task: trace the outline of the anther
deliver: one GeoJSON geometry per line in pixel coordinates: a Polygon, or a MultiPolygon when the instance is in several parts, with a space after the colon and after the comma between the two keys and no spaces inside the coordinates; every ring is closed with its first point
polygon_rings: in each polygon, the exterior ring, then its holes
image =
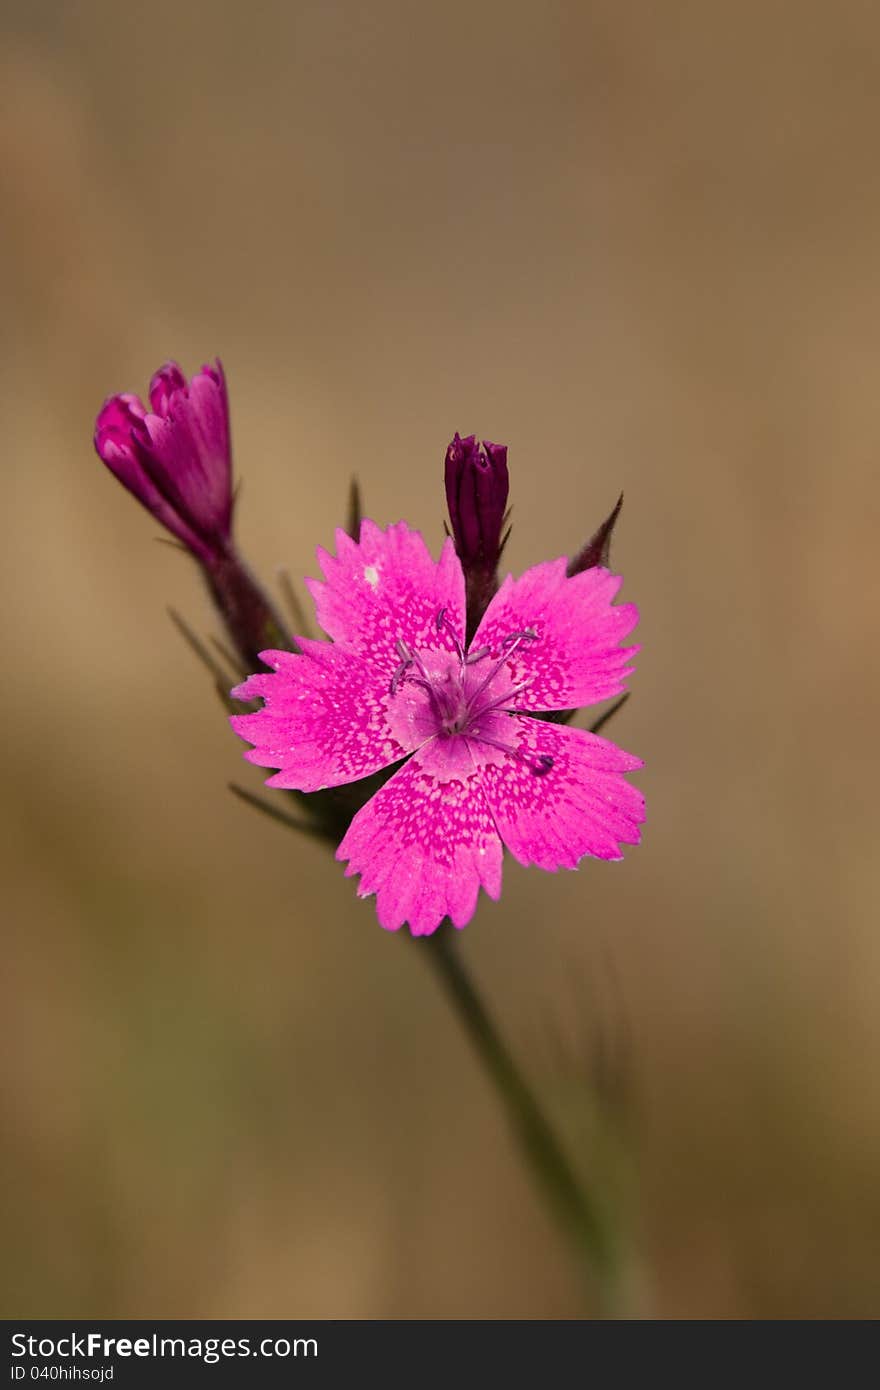
{"type": "Polygon", "coordinates": [[[518,712],[511,702],[533,683],[533,679],[529,678],[507,691],[502,695],[477,709],[472,711],[475,718],[498,709],[511,713],[518,712]]]}
{"type": "Polygon", "coordinates": [[[528,628],[521,631],[509,634],[502,639],[500,645],[503,655],[494,664],[478,687],[470,695],[470,700],[472,707],[475,700],[490,683],[510,658],[520,643],[524,640],[533,640],[537,639],[537,634],[533,628],[528,628]]]}
{"type": "Polygon", "coordinates": [[[555,759],[549,754],[540,754],[533,761],[520,749],[478,732],[474,737],[479,741],[506,753],[518,761],[525,762],[531,772],[536,776],[544,776],[552,770],[555,759]]]}
{"type": "Polygon", "coordinates": [[[413,656],[410,650],[402,640],[397,639],[396,646],[401,661],[390,682],[389,693],[394,697],[409,668],[413,663],[413,656]]]}
{"type": "Polygon", "coordinates": [[[502,639],[501,645],[502,649],[512,643],[517,643],[525,639],[530,640],[537,640],[537,632],[531,627],[518,632],[514,632],[509,634],[502,639]]]}
{"type": "Polygon", "coordinates": [[[389,688],[389,693],[394,697],[409,668],[412,663],[411,660],[403,659],[392,677],[389,688]]]}
{"type": "Polygon", "coordinates": [[[544,776],[554,767],[554,759],[551,755],[543,754],[537,758],[536,762],[531,765],[532,772],[537,776],[544,776]]]}
{"type": "Polygon", "coordinates": [[[452,639],[457,654],[462,665],[466,663],[465,653],[451,620],[448,615],[448,608],[445,606],[439,609],[436,618],[436,625],[438,632],[445,630],[452,639]]]}

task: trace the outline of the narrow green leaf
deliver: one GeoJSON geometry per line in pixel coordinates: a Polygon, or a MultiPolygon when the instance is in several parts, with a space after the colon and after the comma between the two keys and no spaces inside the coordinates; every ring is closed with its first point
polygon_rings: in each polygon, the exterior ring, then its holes
{"type": "Polygon", "coordinates": [[[362,502],[359,484],[357,478],[353,477],[350,484],[346,527],[347,534],[355,541],[359,539],[362,516],[362,502]]]}
{"type": "Polygon", "coordinates": [[[217,637],[212,635],[211,643],[227,664],[230,677],[230,684],[233,684],[250,674],[241,660],[217,637]]]}
{"type": "Polygon", "coordinates": [[[612,534],[623,504],[623,493],[621,493],[612,511],[583,548],[570,562],[566,573],[571,577],[593,567],[600,566],[608,567],[612,534]]]}
{"type": "Polygon", "coordinates": [[[607,723],[622,707],[630,699],[630,692],[626,692],[590,726],[590,732],[596,734],[604,727],[607,723]]]}
{"type": "Polygon", "coordinates": [[[232,713],[241,710],[241,704],[232,700],[229,694],[230,682],[228,674],[214,657],[208,648],[180,614],[170,606],[167,610],[172,621],[185,641],[197,658],[205,667],[211,676],[218,694],[225,707],[232,713]]]}
{"type": "Polygon", "coordinates": [[[285,568],[278,571],[278,583],[290,614],[292,618],[296,634],[308,638],[313,637],[313,631],[308,617],[291,579],[289,572],[285,568]]]}
{"type": "Polygon", "coordinates": [[[335,843],[333,837],[317,823],[311,823],[293,816],[272,803],[235,783],[228,783],[229,789],[241,800],[287,827],[319,840],[335,843]]]}

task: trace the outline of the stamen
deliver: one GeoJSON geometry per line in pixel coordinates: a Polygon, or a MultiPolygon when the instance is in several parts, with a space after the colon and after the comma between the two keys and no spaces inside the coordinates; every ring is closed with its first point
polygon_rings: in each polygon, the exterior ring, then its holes
{"type": "Polygon", "coordinates": [[[538,637],[534,629],[530,628],[521,632],[510,634],[502,640],[501,647],[506,647],[509,643],[509,648],[495,664],[478,687],[471,693],[469,698],[471,705],[487,686],[513,653],[518,645],[524,640],[534,640],[538,637]]]}
{"type": "Polygon", "coordinates": [[[406,679],[425,690],[436,718],[441,722],[445,720],[447,712],[435,682],[426,667],[419,651],[410,649],[402,640],[398,639],[396,645],[401,658],[401,664],[391,680],[390,694],[395,695],[402,681],[406,679]],[[411,665],[415,665],[420,675],[406,675],[411,665]]]}
{"type": "Polygon", "coordinates": [[[510,689],[503,695],[476,710],[472,711],[472,718],[477,718],[481,715],[499,708],[509,709],[509,702],[517,695],[529,687],[533,682],[531,678],[510,689]]]}
{"type": "Polygon", "coordinates": [[[389,689],[390,694],[394,697],[400,684],[404,680],[409,666],[413,664],[413,657],[408,646],[399,638],[396,642],[396,648],[401,659],[401,663],[392,677],[389,689]]]}
{"type": "Polygon", "coordinates": [[[445,630],[452,639],[458,656],[463,667],[466,660],[464,650],[454,628],[451,620],[448,616],[448,609],[444,605],[438,612],[436,619],[437,632],[445,630]]]}
{"type": "MultiPolygon", "coordinates": [[[[488,646],[466,654],[445,606],[437,611],[435,620],[438,633],[445,631],[452,639],[459,662],[457,677],[443,662],[436,673],[429,669],[423,653],[397,638],[395,645],[401,662],[390,679],[389,694],[394,697],[406,681],[425,692],[433,715],[441,731],[448,735],[467,734],[468,727],[482,716],[500,711],[513,715],[520,712],[514,703],[519,695],[532,684],[532,678],[526,679],[498,694],[490,695],[484,704],[479,704],[479,699],[522,641],[537,639],[537,632],[532,628],[510,634],[500,642],[502,656],[490,664],[486,675],[472,692],[465,693],[465,668],[483,660],[492,653],[488,646]]],[[[513,747],[475,733],[477,738],[525,762],[535,775],[545,775],[554,764],[550,757],[530,758],[513,747]]]]}
{"type": "Polygon", "coordinates": [[[528,628],[518,632],[508,634],[502,641],[501,646],[503,647],[510,643],[515,642],[518,644],[522,639],[536,640],[537,634],[533,628],[528,628]]]}
{"type": "Polygon", "coordinates": [[[424,681],[430,685],[431,683],[431,677],[420,654],[417,650],[412,652],[412,659],[418,668],[424,681]]]}
{"type": "Polygon", "coordinates": [[[393,697],[396,693],[400,685],[405,678],[408,667],[412,664],[410,660],[403,660],[392,677],[389,688],[389,692],[393,697]]]}
{"type": "Polygon", "coordinates": [[[525,763],[534,776],[544,776],[553,768],[555,759],[550,755],[542,754],[537,756],[534,760],[517,748],[481,734],[473,734],[474,740],[494,747],[525,763]]]}

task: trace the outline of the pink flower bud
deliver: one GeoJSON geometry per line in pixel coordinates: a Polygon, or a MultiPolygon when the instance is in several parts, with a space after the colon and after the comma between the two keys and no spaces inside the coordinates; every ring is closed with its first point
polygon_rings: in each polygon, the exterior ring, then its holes
{"type": "Polygon", "coordinates": [[[147,409],[137,396],[124,394],[108,398],[97,418],[94,444],[101,460],[154,517],[204,564],[224,553],[230,544],[232,512],[231,455],[227,390],[221,364],[218,360],[211,366],[205,366],[187,382],[178,364],[167,362],[152,378],[149,395],[151,409],[147,409]]]}

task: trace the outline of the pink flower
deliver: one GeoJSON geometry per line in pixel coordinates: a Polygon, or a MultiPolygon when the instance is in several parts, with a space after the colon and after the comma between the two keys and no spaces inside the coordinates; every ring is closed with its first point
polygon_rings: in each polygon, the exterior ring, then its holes
{"type": "Polygon", "coordinates": [[[100,458],[131,493],[204,564],[225,551],[230,542],[232,512],[231,460],[228,400],[222,365],[205,366],[187,382],[178,364],[169,361],[153,376],[149,391],[151,411],[133,394],[111,396],[105,403],[96,421],[94,444],[100,458]]]}
{"type": "Polygon", "coordinates": [[[308,792],[352,782],[408,759],[355,815],[336,854],[360,880],[359,896],[376,894],[379,922],[391,931],[408,922],[414,935],[430,934],[448,916],[460,928],[472,918],[481,885],[493,899],[500,896],[503,845],[523,864],[573,869],[584,855],[619,860],[621,844],[638,844],[644,797],[622,777],[643,764],[603,738],[532,715],[596,703],[622,691],[636,649],[618,646],[639,619],[635,605],[611,606],[621,581],[600,567],[567,578],[565,558],[537,565],[517,580],[508,576],[493,599],[467,652],[463,647],[465,618],[464,577],[451,538],[436,563],[420,535],[401,522],[384,530],[364,520],[358,544],[341,530],[336,533],[338,555],[317,552],[327,582],[308,581],[320,623],[331,642],[299,639],[303,654],[267,650],[261,657],[274,671],[253,675],[232,693],[241,700],[264,699],[260,711],[231,718],[232,726],[254,747],[244,755],[257,765],[279,769],[267,785],[308,792]]]}

